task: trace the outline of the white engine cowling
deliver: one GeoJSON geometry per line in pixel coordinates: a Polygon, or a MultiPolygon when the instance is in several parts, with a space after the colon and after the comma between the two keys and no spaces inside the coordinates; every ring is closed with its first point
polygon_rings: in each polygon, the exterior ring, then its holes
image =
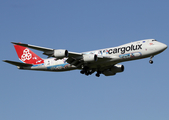
{"type": "Polygon", "coordinates": [[[107,76],[116,75],[116,73],[123,72],[124,70],[124,66],[123,65],[119,65],[117,64],[115,65],[111,68],[104,71],[103,72],[104,75],[107,76]]]}
{"type": "Polygon", "coordinates": [[[98,57],[97,59],[97,55],[93,54],[86,54],[88,55],[83,55],[83,58],[84,62],[92,62],[97,61],[98,57]]]}
{"type": "Polygon", "coordinates": [[[57,58],[61,58],[68,57],[68,51],[67,50],[59,49],[58,50],[54,50],[53,56],[57,58]]]}

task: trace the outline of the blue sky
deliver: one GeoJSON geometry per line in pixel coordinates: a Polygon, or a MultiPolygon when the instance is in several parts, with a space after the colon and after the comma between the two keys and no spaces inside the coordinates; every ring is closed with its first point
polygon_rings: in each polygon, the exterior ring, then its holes
{"type": "MultiPolygon", "coordinates": [[[[18,70],[16,67],[1,61],[1,66],[0,73],[1,77],[0,82],[0,119],[3,120],[55,120],[113,120],[129,120],[133,119],[140,120],[169,120],[169,77],[168,50],[154,57],[154,65],[149,65],[149,58],[140,60],[122,63],[125,67],[125,71],[114,76],[106,77],[102,75],[98,79],[95,75],[89,76],[81,75],[78,70],[67,72],[48,72],[30,71],[18,70]]],[[[76,0],[15,0],[1,0],[0,9],[0,36],[1,42],[0,46],[1,60],[7,59],[17,61],[19,61],[13,46],[10,42],[20,42],[57,49],[61,48],[76,52],[81,52],[116,46],[130,42],[143,39],[154,38],[163,43],[169,45],[169,18],[168,14],[169,8],[169,1],[165,0],[156,1],[152,0],[144,0],[138,1],[132,0],[128,1],[96,0],[88,0],[84,1],[76,0]]],[[[41,52],[32,50],[43,58],[47,58],[41,52]]]]}

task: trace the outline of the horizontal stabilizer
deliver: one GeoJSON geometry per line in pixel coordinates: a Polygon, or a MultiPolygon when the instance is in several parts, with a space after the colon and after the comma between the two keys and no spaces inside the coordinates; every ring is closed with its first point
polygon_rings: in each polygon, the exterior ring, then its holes
{"type": "Polygon", "coordinates": [[[3,61],[13,65],[18,66],[26,67],[33,66],[32,64],[29,64],[18,62],[6,60],[3,60],[3,61]]]}

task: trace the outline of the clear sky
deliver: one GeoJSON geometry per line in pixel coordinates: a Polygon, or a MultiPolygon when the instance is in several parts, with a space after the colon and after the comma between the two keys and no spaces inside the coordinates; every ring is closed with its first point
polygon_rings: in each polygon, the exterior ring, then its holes
{"type": "MultiPolygon", "coordinates": [[[[16,67],[1,61],[0,66],[0,120],[169,120],[169,66],[168,62],[169,58],[168,50],[154,57],[154,65],[149,65],[149,58],[135,61],[120,63],[125,66],[125,71],[114,76],[106,77],[102,75],[98,79],[95,75],[89,76],[82,75],[78,70],[67,72],[46,72],[19,70],[16,67]]],[[[19,42],[57,49],[61,48],[76,52],[82,52],[104,48],[113,47],[133,41],[152,38],[169,45],[169,0],[139,0],[141,1],[132,0],[128,1],[122,0],[117,1],[113,0],[25,0],[0,0],[0,38],[1,42],[0,47],[1,60],[5,59],[19,61],[13,46],[10,42],[19,42]]],[[[46,58],[40,51],[32,50],[42,58],[46,58]]]]}

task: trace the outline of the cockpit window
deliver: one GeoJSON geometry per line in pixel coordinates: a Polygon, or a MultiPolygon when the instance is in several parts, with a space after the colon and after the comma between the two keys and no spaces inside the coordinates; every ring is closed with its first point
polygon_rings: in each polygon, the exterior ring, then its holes
{"type": "Polygon", "coordinates": [[[156,40],[151,40],[154,41],[158,41],[156,40]]]}

